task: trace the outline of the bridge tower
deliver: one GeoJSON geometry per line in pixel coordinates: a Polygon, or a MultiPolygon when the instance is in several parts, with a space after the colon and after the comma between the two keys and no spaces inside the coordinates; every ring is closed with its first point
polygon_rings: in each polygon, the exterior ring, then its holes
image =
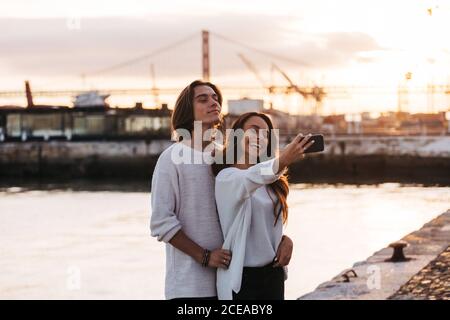
{"type": "Polygon", "coordinates": [[[202,70],[203,80],[205,81],[209,81],[210,77],[210,69],[209,48],[209,31],[203,30],[202,31],[202,70]]]}

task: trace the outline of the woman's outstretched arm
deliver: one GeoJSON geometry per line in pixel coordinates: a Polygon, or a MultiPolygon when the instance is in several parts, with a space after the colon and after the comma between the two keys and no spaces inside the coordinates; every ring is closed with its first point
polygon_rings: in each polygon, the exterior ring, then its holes
{"type": "Polygon", "coordinates": [[[233,194],[234,198],[245,199],[250,197],[252,193],[260,187],[264,185],[270,184],[277,180],[283,173],[287,166],[303,158],[305,150],[315,142],[313,141],[307,142],[311,135],[304,136],[300,134],[295,137],[293,141],[284,148],[277,157],[254,165],[246,169],[242,169],[234,168],[231,170],[227,168],[220,172],[216,179],[216,194],[233,194]]]}

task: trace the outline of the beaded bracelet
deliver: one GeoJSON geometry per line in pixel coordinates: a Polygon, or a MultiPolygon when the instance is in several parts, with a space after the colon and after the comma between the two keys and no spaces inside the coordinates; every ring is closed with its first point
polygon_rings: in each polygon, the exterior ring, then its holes
{"type": "Polygon", "coordinates": [[[205,249],[204,252],[202,261],[202,265],[203,267],[207,267],[209,262],[210,255],[210,251],[207,249],[205,249]]]}

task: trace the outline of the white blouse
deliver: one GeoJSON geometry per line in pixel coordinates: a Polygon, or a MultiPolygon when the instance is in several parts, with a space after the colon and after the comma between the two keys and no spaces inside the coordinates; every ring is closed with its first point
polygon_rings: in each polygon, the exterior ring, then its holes
{"type": "Polygon", "coordinates": [[[271,159],[244,170],[233,167],[225,168],[216,176],[215,193],[218,212],[224,240],[223,248],[232,251],[232,258],[228,269],[217,268],[217,288],[218,298],[222,300],[231,300],[233,291],[239,293],[241,286],[243,267],[257,267],[266,265],[272,262],[276,255],[277,249],[281,240],[283,231],[281,215],[275,227],[274,206],[269,194],[276,200],[275,195],[267,185],[275,181],[282,175],[283,171],[277,174],[275,168],[275,159],[271,159]]]}

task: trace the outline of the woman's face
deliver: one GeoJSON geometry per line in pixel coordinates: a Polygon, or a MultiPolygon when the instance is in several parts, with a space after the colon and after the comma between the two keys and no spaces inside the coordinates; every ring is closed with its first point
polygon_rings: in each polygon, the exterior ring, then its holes
{"type": "Polygon", "coordinates": [[[256,157],[266,154],[267,147],[268,147],[269,127],[265,120],[258,116],[251,116],[245,123],[243,127],[245,134],[245,138],[243,141],[243,145],[245,157],[253,162],[258,158],[256,157]]]}
{"type": "Polygon", "coordinates": [[[220,120],[221,106],[219,103],[217,94],[215,92],[211,87],[205,85],[201,85],[194,88],[194,99],[193,103],[194,107],[194,121],[202,121],[202,125],[211,126],[218,124],[220,120]]]}

